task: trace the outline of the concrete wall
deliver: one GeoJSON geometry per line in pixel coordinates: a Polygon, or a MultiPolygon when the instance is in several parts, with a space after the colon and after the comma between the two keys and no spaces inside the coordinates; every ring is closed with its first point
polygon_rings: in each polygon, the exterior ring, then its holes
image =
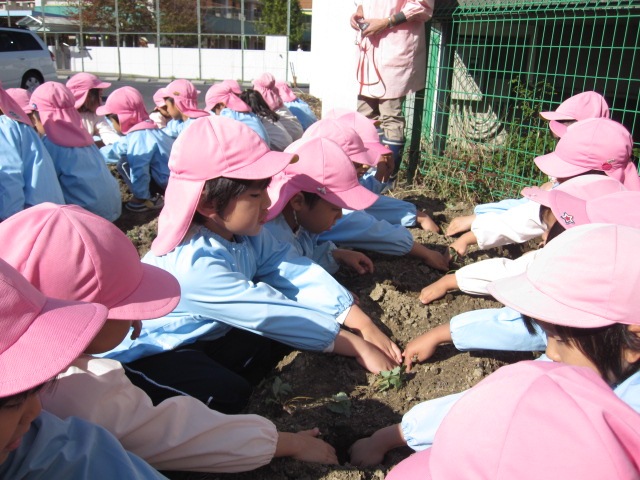
{"type": "Polygon", "coordinates": [[[290,63],[292,64],[299,84],[309,84],[311,80],[311,68],[312,58],[310,52],[298,51],[288,52],[288,65],[287,60],[286,37],[267,37],[264,50],[244,50],[244,76],[243,72],[243,54],[242,50],[220,49],[166,48],[144,48],[90,47],[84,52],[79,52],[77,48],[72,48],[69,68],[73,71],[87,71],[104,75],[134,75],[147,77],[200,79],[213,80],[233,79],[250,81],[266,71],[271,73],[278,79],[293,80],[290,63]]]}

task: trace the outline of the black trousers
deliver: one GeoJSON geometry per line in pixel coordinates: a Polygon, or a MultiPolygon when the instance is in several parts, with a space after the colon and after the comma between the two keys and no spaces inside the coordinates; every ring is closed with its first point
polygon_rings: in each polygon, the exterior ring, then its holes
{"type": "Polygon", "coordinates": [[[158,354],[130,362],[124,365],[125,372],[133,384],[142,389],[149,395],[155,405],[168,398],[178,395],[187,395],[197,398],[211,408],[224,413],[238,413],[246,406],[253,388],[269,371],[273,365],[271,353],[271,340],[247,331],[233,329],[222,338],[210,341],[201,341],[158,354]]]}

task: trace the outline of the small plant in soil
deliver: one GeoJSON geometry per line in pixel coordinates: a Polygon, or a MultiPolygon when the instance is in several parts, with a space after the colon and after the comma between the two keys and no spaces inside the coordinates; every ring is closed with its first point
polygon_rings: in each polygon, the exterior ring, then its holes
{"type": "Polygon", "coordinates": [[[376,387],[379,392],[383,392],[392,389],[392,388],[398,390],[404,385],[406,379],[405,376],[405,366],[401,365],[394,368],[394,369],[387,371],[381,371],[376,381],[376,387]]]}
{"type": "Polygon", "coordinates": [[[281,405],[284,405],[285,401],[285,397],[291,394],[293,390],[290,384],[283,382],[279,376],[276,376],[271,386],[269,398],[266,399],[266,403],[281,405]]]}
{"type": "Polygon", "coordinates": [[[340,392],[335,395],[332,395],[331,399],[327,406],[328,409],[333,412],[342,415],[346,417],[350,417],[351,413],[351,401],[348,396],[345,392],[340,392]]]}

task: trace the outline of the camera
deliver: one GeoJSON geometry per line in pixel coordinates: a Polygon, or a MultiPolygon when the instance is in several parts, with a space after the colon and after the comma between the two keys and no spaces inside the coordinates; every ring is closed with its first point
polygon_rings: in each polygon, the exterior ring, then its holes
{"type": "Polygon", "coordinates": [[[367,30],[366,29],[370,24],[366,22],[359,22],[358,25],[361,31],[367,30]]]}

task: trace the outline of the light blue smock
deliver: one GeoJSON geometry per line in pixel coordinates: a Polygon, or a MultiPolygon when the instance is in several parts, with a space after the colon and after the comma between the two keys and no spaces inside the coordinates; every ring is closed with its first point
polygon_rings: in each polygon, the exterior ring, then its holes
{"type": "Polygon", "coordinates": [[[193,118],[189,117],[186,121],[180,120],[172,119],[168,122],[166,127],[161,131],[167,135],[168,135],[174,139],[176,139],[183,130],[190,124],[198,118],[193,118]]]}
{"type": "Polygon", "coordinates": [[[268,146],[270,142],[269,136],[258,116],[251,112],[238,112],[225,107],[220,113],[219,116],[230,118],[242,122],[258,134],[268,146]]]}
{"type": "Polygon", "coordinates": [[[265,228],[278,240],[293,245],[299,255],[308,257],[321,266],[328,272],[332,274],[336,273],[339,269],[339,265],[333,257],[333,252],[336,248],[335,244],[328,242],[318,243],[318,235],[310,233],[302,227],[299,227],[297,231],[293,232],[285,219],[283,213],[279,215],[265,224],[265,228]]]}
{"type": "MultiPolygon", "coordinates": [[[[442,421],[453,406],[467,391],[462,392],[426,401],[416,405],[403,416],[401,423],[402,434],[408,446],[417,451],[424,450],[432,446],[434,437],[442,421]]],[[[640,372],[637,372],[613,388],[614,394],[640,414],[640,372]]],[[[537,361],[550,361],[544,354],[537,361]]]]}
{"type": "Polygon", "coordinates": [[[120,216],[122,206],[119,186],[115,178],[109,171],[99,150],[94,144],[83,147],[67,147],[56,145],[45,135],[43,142],[51,156],[66,203],[80,206],[93,213],[113,222],[120,216]]]}
{"type": "Polygon", "coordinates": [[[118,162],[121,157],[126,157],[130,169],[131,191],[135,198],[148,200],[151,196],[149,188],[151,177],[161,187],[166,188],[170,173],[168,162],[174,139],[158,129],[144,129],[131,132],[114,143],[103,147],[100,150],[107,162],[118,162]]]}
{"type": "Polygon", "coordinates": [[[125,363],[200,340],[212,340],[222,337],[234,327],[241,328],[303,350],[321,351],[332,349],[334,340],[341,326],[337,319],[353,305],[352,295],[335,281],[330,274],[306,257],[300,256],[293,246],[279,241],[264,229],[256,236],[238,236],[235,242],[226,240],[202,226],[194,225],[187,235],[188,239],[167,254],[159,257],[150,252],[143,258],[143,262],[162,268],[176,277],[181,286],[181,300],[173,312],[162,318],[143,322],[142,333],[135,342],[128,338],[115,349],[105,355],[125,363]]]}
{"type": "Polygon", "coordinates": [[[408,254],[413,247],[414,241],[411,233],[403,226],[391,224],[385,220],[379,220],[365,211],[355,211],[343,209],[343,215],[329,231],[324,232],[319,235],[319,242],[331,241],[339,247],[347,247],[372,251],[390,255],[400,256],[408,254]]]}
{"type": "Polygon", "coordinates": [[[37,133],[33,128],[21,122],[17,122],[5,115],[0,115],[0,221],[24,209],[41,203],[48,202],[59,204],[66,204],[57,176],[53,162],[37,133]]]}
{"type": "Polygon", "coordinates": [[[47,412],[43,411],[32,423],[29,430],[24,436],[19,447],[10,453],[6,461],[0,464],[0,478],[15,480],[122,480],[152,480],[166,478],[137,456],[125,450],[116,438],[104,428],[75,417],[62,420],[47,412]]]}
{"type": "Polygon", "coordinates": [[[298,120],[302,126],[303,130],[306,131],[309,126],[316,122],[317,122],[317,118],[308,104],[302,100],[297,97],[294,101],[290,102],[284,102],[284,104],[298,120]]]}
{"type": "Polygon", "coordinates": [[[364,211],[379,220],[385,220],[393,225],[400,225],[406,227],[412,227],[416,225],[417,210],[416,206],[411,203],[395,198],[380,194],[386,185],[375,178],[376,168],[371,168],[359,179],[359,183],[366,188],[379,196],[377,200],[369,207],[364,211]]]}
{"type": "Polygon", "coordinates": [[[516,206],[526,203],[530,201],[528,198],[524,197],[519,199],[505,199],[498,202],[483,204],[476,205],[474,208],[474,214],[479,215],[487,213],[501,213],[510,209],[516,206]]]}

